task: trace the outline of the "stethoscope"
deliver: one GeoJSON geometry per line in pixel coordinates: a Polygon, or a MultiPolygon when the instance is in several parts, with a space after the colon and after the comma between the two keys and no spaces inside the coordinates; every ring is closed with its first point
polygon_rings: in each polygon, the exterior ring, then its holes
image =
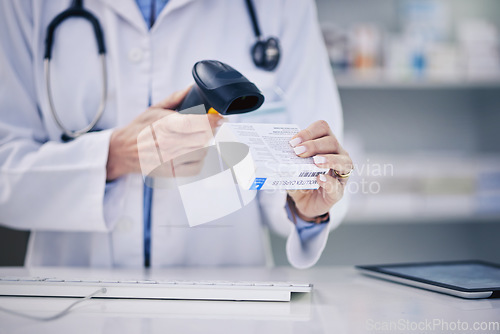
{"type": "MultiPolygon", "coordinates": [[[[69,8],[59,14],[52,20],[48,26],[46,34],[44,61],[44,70],[49,107],[58,127],[62,130],[63,134],[61,138],[64,141],[69,141],[91,131],[103,115],[107,99],[107,83],[106,50],[104,40],[103,31],[98,19],[90,12],[83,7],[83,0],[73,0],[69,8]],[[55,31],[64,20],[75,17],[84,19],[91,23],[97,44],[99,57],[101,62],[102,74],[102,87],[100,103],[96,114],[92,121],[85,127],[76,131],[69,130],[63,123],[56,112],[52,94],[50,70],[55,31]]],[[[279,40],[273,36],[266,39],[262,37],[260,28],[254,6],[252,0],[245,0],[247,9],[251,20],[254,34],[257,40],[251,49],[251,55],[255,66],[266,71],[273,71],[278,65],[280,58],[280,51],[279,40]]]]}
{"type": "Polygon", "coordinates": [[[59,14],[52,20],[48,26],[46,35],[44,61],[44,70],[49,107],[58,127],[62,130],[63,134],[61,138],[64,141],[69,141],[91,131],[100,119],[103,114],[107,100],[107,79],[106,52],[102,28],[97,18],[90,12],[83,8],[83,0],[73,0],[69,8],[59,14]],[[50,70],[51,65],[52,51],[54,40],[54,34],[57,27],[65,20],[73,17],[83,18],[91,23],[97,43],[99,57],[101,62],[102,74],[102,85],[101,98],[98,110],[92,121],[85,127],[76,131],[69,130],[63,123],[56,112],[52,94],[50,70]]]}

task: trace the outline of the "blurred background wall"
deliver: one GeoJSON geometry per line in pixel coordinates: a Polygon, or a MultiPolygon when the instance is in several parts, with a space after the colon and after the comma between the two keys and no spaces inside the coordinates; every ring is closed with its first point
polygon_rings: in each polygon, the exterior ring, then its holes
{"type": "MultiPolygon", "coordinates": [[[[345,147],[349,150],[356,165],[355,175],[351,179],[347,191],[351,201],[351,208],[345,222],[332,234],[319,264],[349,264],[466,259],[471,258],[500,262],[500,130],[500,0],[317,0],[318,14],[343,104],[345,123],[345,147]]],[[[22,265],[28,233],[0,228],[0,265],[22,265]]],[[[273,250],[276,264],[286,264],[285,241],[272,235],[273,250]]]]}

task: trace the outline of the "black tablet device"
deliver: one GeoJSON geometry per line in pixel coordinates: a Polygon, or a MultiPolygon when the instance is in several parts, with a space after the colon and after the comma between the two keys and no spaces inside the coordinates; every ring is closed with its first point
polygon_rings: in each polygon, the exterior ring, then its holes
{"type": "Polygon", "coordinates": [[[465,298],[471,299],[484,298],[500,298],[500,265],[481,261],[459,261],[453,262],[412,263],[379,265],[356,266],[363,274],[407,285],[465,298]]]}

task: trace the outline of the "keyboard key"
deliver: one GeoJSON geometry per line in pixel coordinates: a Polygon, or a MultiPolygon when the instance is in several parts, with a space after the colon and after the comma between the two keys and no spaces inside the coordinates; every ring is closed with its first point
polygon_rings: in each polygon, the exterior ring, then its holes
{"type": "Polygon", "coordinates": [[[218,286],[230,286],[234,285],[234,282],[228,281],[214,281],[214,284],[218,286]]]}
{"type": "Polygon", "coordinates": [[[0,277],[0,280],[3,281],[18,281],[20,280],[19,277],[11,277],[5,276],[7,277],[0,277]]]}
{"type": "Polygon", "coordinates": [[[290,282],[291,286],[296,287],[309,287],[312,285],[308,283],[297,283],[293,282],[295,283],[291,283],[290,282]]]}
{"type": "Polygon", "coordinates": [[[82,283],[100,283],[101,281],[97,279],[82,279],[82,283]]]}
{"type": "Polygon", "coordinates": [[[257,286],[272,286],[275,284],[272,282],[254,282],[254,285],[257,286]]]}
{"type": "Polygon", "coordinates": [[[276,287],[291,287],[292,285],[291,283],[283,282],[275,282],[274,285],[276,287]]]}
{"type": "Polygon", "coordinates": [[[176,282],[178,283],[176,284],[183,285],[196,285],[196,282],[194,281],[189,281],[187,280],[183,281],[185,280],[181,280],[176,282]]]}
{"type": "Polygon", "coordinates": [[[211,286],[216,285],[216,282],[212,281],[199,281],[198,280],[197,285],[206,285],[211,286]]]}
{"type": "Polygon", "coordinates": [[[48,278],[43,281],[48,282],[64,282],[64,280],[63,279],[55,278],[48,278]]]}
{"type": "Polygon", "coordinates": [[[233,283],[235,284],[233,285],[238,286],[252,286],[256,285],[252,282],[244,281],[238,281],[233,283]]]}
{"type": "Polygon", "coordinates": [[[34,282],[41,281],[42,279],[38,277],[21,277],[20,276],[19,281],[24,282],[34,282]]]}
{"type": "Polygon", "coordinates": [[[178,283],[177,281],[169,280],[160,280],[156,282],[160,283],[158,284],[174,285],[178,283]]]}
{"type": "Polygon", "coordinates": [[[120,280],[119,283],[130,284],[136,284],[139,282],[136,280],[120,280]]]}

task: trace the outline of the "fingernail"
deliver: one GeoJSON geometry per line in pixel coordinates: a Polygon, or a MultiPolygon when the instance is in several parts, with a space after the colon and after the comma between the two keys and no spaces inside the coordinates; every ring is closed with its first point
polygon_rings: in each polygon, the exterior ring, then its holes
{"type": "Polygon", "coordinates": [[[298,155],[302,154],[302,153],[306,152],[306,147],[304,146],[299,146],[294,148],[294,152],[298,155]]]}
{"type": "Polygon", "coordinates": [[[327,181],[326,176],[324,174],[320,174],[319,177],[320,181],[325,182],[327,181]]]}
{"type": "Polygon", "coordinates": [[[298,144],[302,143],[302,139],[300,137],[296,137],[298,138],[295,138],[289,141],[290,146],[293,147],[297,146],[298,144]]]}
{"type": "Polygon", "coordinates": [[[326,158],[322,156],[314,156],[313,159],[315,164],[322,164],[326,163],[326,158]]]}

